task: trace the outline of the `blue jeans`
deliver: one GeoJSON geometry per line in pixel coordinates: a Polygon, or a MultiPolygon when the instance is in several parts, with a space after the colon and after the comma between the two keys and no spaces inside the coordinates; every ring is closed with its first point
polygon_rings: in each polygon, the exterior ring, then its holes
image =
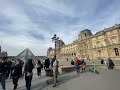
{"type": "Polygon", "coordinates": [[[3,90],[4,89],[5,90],[6,88],[5,89],[6,84],[5,86],[6,75],[4,74],[0,74],[0,82],[3,90]]]}
{"type": "Polygon", "coordinates": [[[78,74],[80,73],[80,65],[76,64],[75,67],[78,74]]]}
{"type": "Polygon", "coordinates": [[[31,90],[31,86],[32,76],[25,76],[26,86],[27,90],[31,90]]]}

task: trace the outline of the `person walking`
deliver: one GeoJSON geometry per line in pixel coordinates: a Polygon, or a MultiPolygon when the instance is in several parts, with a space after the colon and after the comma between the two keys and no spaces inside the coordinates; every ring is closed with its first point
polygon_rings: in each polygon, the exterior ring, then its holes
{"type": "Polygon", "coordinates": [[[20,75],[22,76],[23,67],[24,65],[24,61],[20,60],[19,59],[20,63],[20,75]]]}
{"type": "Polygon", "coordinates": [[[14,86],[13,90],[17,89],[18,83],[18,81],[21,76],[22,70],[21,72],[21,67],[20,63],[21,65],[20,60],[17,60],[14,67],[13,66],[12,74],[12,78],[14,86]]]}
{"type": "Polygon", "coordinates": [[[75,67],[78,74],[80,74],[80,63],[81,63],[79,59],[76,57],[75,60],[75,67]]]}
{"type": "Polygon", "coordinates": [[[40,78],[41,74],[41,70],[43,67],[43,66],[40,60],[38,60],[37,65],[37,77],[40,78]]]}
{"type": "Polygon", "coordinates": [[[6,90],[6,83],[5,83],[7,71],[8,71],[8,65],[6,61],[7,60],[0,59],[0,82],[3,90],[6,90]]]}
{"type": "Polygon", "coordinates": [[[8,69],[6,75],[6,79],[10,77],[8,76],[12,73],[10,73],[11,69],[11,65],[12,63],[10,59],[8,62],[7,60],[8,65],[8,69]]]}
{"type": "Polygon", "coordinates": [[[11,61],[10,72],[10,79],[12,79],[12,74],[13,68],[15,65],[15,60],[12,59],[11,61]]]}
{"type": "Polygon", "coordinates": [[[26,87],[27,90],[31,90],[31,83],[33,75],[33,69],[35,65],[35,61],[32,59],[30,59],[26,62],[23,74],[23,76],[25,72],[25,75],[26,87]]]}

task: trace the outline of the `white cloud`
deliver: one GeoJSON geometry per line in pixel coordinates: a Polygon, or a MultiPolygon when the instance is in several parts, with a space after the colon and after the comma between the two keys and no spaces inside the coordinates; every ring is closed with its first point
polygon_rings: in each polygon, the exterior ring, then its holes
{"type": "Polygon", "coordinates": [[[1,17],[0,21],[0,44],[2,45],[2,49],[9,52],[7,53],[10,55],[16,55],[26,48],[30,48],[31,52],[32,50],[35,55],[46,55],[47,48],[55,45],[51,42],[51,40],[52,36],[56,33],[66,44],[70,43],[74,40],[78,38],[78,34],[79,34],[81,30],[88,28],[88,29],[92,29],[93,34],[94,33],[98,30],[100,30],[106,27],[112,26],[120,21],[119,12],[120,12],[118,4],[119,3],[115,1],[111,3],[114,3],[106,6],[105,10],[101,10],[102,9],[101,4],[101,2],[104,4],[104,2],[103,1],[92,0],[94,1],[78,1],[80,0],[73,1],[73,0],[66,2],[62,0],[61,1],[57,0],[30,0],[32,1],[26,0],[10,0],[12,1],[6,0],[1,0],[0,3],[0,19],[1,17]],[[4,22],[6,22],[7,23],[1,24],[4,22]],[[34,34],[38,36],[35,37],[34,34]],[[34,33],[33,35],[30,33],[34,33]],[[99,12],[100,9],[101,12],[99,12]]]}
{"type": "Polygon", "coordinates": [[[31,2],[27,2],[29,1],[26,2],[33,6],[37,7],[41,6],[46,8],[52,11],[54,11],[64,14],[68,15],[72,15],[73,14],[72,10],[73,12],[72,8],[68,7],[62,3],[58,2],[60,1],[54,0],[31,0],[31,2]]]}
{"type": "Polygon", "coordinates": [[[0,39],[2,46],[3,50],[8,51],[6,50],[10,50],[7,52],[11,55],[15,55],[14,54],[16,55],[20,52],[26,48],[30,48],[33,52],[35,55],[46,55],[46,51],[50,44],[52,47],[52,42],[51,44],[48,40],[44,41],[41,41],[40,39],[40,41],[34,38],[33,38],[30,36],[21,35],[17,36],[12,36],[4,33],[0,33],[0,36],[2,34],[1,38],[0,39]],[[14,52],[12,51],[15,50],[14,52]]]}

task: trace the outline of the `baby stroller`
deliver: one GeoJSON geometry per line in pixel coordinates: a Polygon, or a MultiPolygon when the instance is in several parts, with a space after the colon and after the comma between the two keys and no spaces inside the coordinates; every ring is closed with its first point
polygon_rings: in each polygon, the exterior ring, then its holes
{"type": "Polygon", "coordinates": [[[48,85],[51,80],[53,81],[53,70],[50,68],[46,68],[45,71],[46,72],[46,76],[52,78],[48,80],[46,80],[46,82],[48,85]]]}

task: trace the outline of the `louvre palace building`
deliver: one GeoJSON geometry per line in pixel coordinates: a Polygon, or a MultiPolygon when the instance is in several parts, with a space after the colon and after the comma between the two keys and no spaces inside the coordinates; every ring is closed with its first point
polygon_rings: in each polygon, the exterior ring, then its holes
{"type": "MultiPolygon", "coordinates": [[[[116,24],[113,26],[108,28],[104,28],[106,29],[100,31],[93,35],[91,31],[88,29],[86,29],[80,32],[80,34],[79,34],[77,39],[71,43],[67,45],[65,45],[65,43],[61,40],[56,41],[56,57],[62,59],[74,59],[75,57],[82,58],[90,60],[106,59],[110,58],[114,60],[120,60],[120,24],[116,24]]],[[[55,49],[50,47],[49,47],[47,51],[47,56],[52,59],[55,54],[55,49]]]]}

